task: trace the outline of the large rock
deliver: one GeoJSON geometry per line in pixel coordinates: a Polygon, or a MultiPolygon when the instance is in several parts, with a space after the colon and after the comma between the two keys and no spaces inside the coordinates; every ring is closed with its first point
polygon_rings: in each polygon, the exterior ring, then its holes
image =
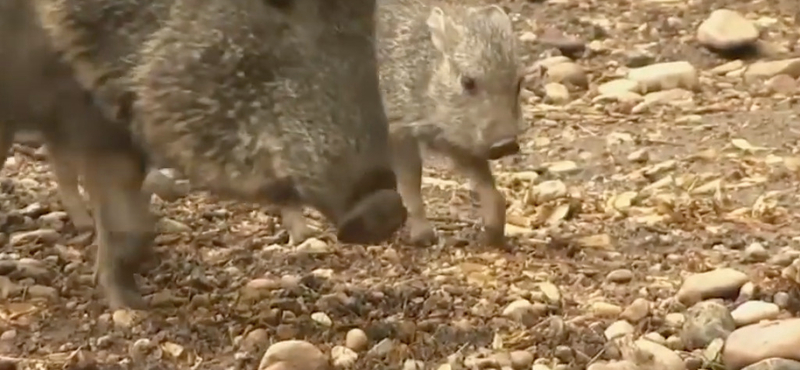
{"type": "Polygon", "coordinates": [[[699,84],[698,72],[694,66],[688,62],[684,61],[660,63],[643,67],[630,69],[627,76],[629,80],[635,81],[639,84],[640,92],[643,93],[680,88],[690,90],[694,90],[698,88],[699,84]]]}
{"type": "Polygon", "coordinates": [[[691,350],[706,347],[714,340],[718,338],[725,339],[737,327],[729,309],[719,302],[711,300],[698,303],[688,309],[686,315],[686,321],[684,322],[680,336],[687,349],[691,350]]]}
{"type": "Polygon", "coordinates": [[[692,305],[702,300],[717,298],[736,297],[742,285],[749,281],[749,277],[744,273],[734,269],[728,268],[723,268],[715,270],[692,275],[685,279],[677,294],[677,299],[687,305],[692,305]]]}
{"type": "Polygon", "coordinates": [[[697,34],[697,39],[699,43],[711,49],[723,51],[753,45],[759,37],[759,32],[755,25],[737,12],[727,9],[717,9],[698,27],[697,34]]]}
{"type": "Polygon", "coordinates": [[[269,347],[265,353],[259,365],[258,370],[281,370],[285,369],[308,370],[325,370],[330,368],[330,363],[325,355],[315,346],[308,342],[300,340],[286,340],[274,344],[269,347]]]}
{"type": "Polygon", "coordinates": [[[722,354],[722,360],[729,370],[738,370],[757,362],[771,358],[782,358],[800,361],[800,318],[764,322],[742,327],[732,332],[727,339],[722,354]]]}

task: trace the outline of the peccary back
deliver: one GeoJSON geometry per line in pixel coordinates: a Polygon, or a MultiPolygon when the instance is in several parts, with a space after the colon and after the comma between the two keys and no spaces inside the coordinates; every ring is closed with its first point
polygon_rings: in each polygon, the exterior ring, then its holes
{"type": "Polygon", "coordinates": [[[134,135],[149,154],[186,174],[196,185],[243,199],[283,205],[303,204],[313,206],[337,224],[341,239],[368,241],[366,225],[382,229],[373,232],[386,237],[405,221],[405,210],[395,190],[395,177],[390,164],[387,122],[380,96],[374,41],[375,0],[242,0],[233,2],[224,0],[33,0],[53,42],[77,71],[80,81],[99,95],[101,101],[113,108],[114,117],[128,124],[134,135]],[[392,218],[376,225],[376,214],[392,218]]]}

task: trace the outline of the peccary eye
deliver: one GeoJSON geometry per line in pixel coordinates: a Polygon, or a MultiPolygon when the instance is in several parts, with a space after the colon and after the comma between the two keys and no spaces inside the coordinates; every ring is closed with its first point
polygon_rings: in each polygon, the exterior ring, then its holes
{"type": "Polygon", "coordinates": [[[467,76],[463,76],[461,79],[461,83],[463,87],[466,92],[473,93],[476,89],[476,83],[475,79],[467,76]]]}

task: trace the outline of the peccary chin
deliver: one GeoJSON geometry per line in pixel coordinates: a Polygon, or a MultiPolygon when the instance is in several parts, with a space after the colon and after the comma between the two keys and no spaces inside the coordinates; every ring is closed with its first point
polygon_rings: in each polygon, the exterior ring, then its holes
{"type": "Polygon", "coordinates": [[[394,185],[385,172],[390,170],[387,122],[378,87],[376,59],[372,35],[374,2],[365,0],[296,1],[288,11],[276,11],[259,0],[242,0],[234,7],[223,1],[182,0],[177,3],[187,6],[179,12],[173,10],[171,20],[144,45],[142,63],[131,73],[136,91],[135,117],[146,144],[200,185],[241,198],[269,203],[311,205],[336,224],[368,192],[394,185]]]}

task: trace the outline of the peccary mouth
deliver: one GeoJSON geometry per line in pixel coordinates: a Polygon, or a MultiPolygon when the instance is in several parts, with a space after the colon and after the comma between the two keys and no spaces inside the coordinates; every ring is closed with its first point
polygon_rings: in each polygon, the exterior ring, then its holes
{"type": "Polygon", "coordinates": [[[391,168],[381,168],[367,172],[356,186],[350,200],[351,208],[339,222],[337,238],[343,243],[362,244],[376,244],[384,241],[392,237],[394,233],[404,225],[407,218],[407,211],[397,190],[396,177],[391,168]]]}

